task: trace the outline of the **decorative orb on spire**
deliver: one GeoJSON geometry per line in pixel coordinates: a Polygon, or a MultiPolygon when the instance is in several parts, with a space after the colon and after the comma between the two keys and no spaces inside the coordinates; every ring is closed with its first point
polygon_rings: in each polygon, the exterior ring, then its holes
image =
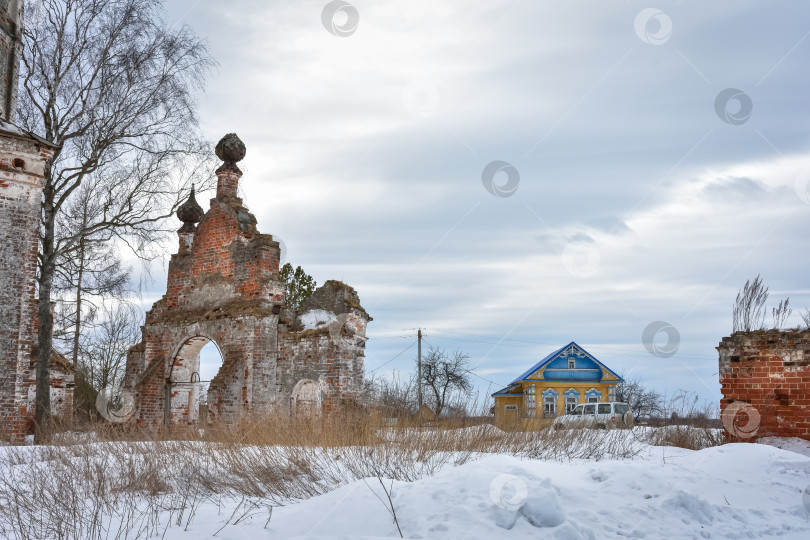
{"type": "Polygon", "coordinates": [[[176,214],[177,216],[184,224],[180,231],[181,232],[193,232],[196,228],[196,224],[200,222],[204,214],[203,210],[197,202],[195,198],[195,191],[193,183],[191,189],[188,199],[183,204],[178,207],[176,214]]]}
{"type": "Polygon", "coordinates": [[[246,154],[246,148],[244,144],[234,132],[226,135],[217,143],[215,150],[216,154],[224,163],[217,171],[229,169],[242,174],[236,164],[244,158],[246,154]]]}

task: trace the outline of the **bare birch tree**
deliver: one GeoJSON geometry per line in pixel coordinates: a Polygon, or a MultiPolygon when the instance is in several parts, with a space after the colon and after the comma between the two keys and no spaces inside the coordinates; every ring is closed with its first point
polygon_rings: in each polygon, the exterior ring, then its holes
{"type": "Polygon", "coordinates": [[[159,240],[165,232],[164,221],[180,201],[179,189],[194,176],[210,170],[208,147],[199,136],[194,97],[214,64],[204,43],[187,27],[176,29],[165,26],[161,0],[40,0],[33,8],[40,11],[24,29],[18,120],[22,127],[55,143],[58,149],[45,168],[42,205],[38,284],[39,318],[36,407],[37,441],[45,440],[50,422],[49,364],[52,339],[50,308],[54,278],[59,261],[76,255],[84,240],[105,237],[126,243],[138,257],[156,257],[159,240]],[[60,217],[81,186],[89,186],[100,211],[92,220],[71,231],[61,226],[60,217]]]}
{"type": "Polygon", "coordinates": [[[456,393],[468,394],[472,387],[469,372],[469,355],[458,350],[450,354],[439,348],[430,347],[422,362],[422,382],[428,390],[435,409],[434,411],[437,416],[441,414],[452,398],[456,393]]]}

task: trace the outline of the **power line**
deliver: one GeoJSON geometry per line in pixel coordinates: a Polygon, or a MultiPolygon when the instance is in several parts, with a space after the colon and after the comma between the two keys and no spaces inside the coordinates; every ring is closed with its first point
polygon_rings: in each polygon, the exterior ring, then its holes
{"type": "Polygon", "coordinates": [[[393,361],[413,347],[416,342],[417,341],[414,341],[406,348],[389,360],[377,367],[369,371],[369,373],[372,373],[380,369],[386,365],[393,361]]]}

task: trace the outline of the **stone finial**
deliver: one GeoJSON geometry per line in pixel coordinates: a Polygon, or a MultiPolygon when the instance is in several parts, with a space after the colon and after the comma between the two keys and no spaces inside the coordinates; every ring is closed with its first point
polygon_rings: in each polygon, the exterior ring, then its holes
{"type": "Polygon", "coordinates": [[[203,210],[197,202],[195,198],[195,191],[193,183],[188,199],[183,204],[178,207],[176,214],[177,216],[184,224],[180,231],[181,232],[192,232],[196,229],[196,224],[200,222],[204,214],[203,210]]]}
{"type": "Polygon", "coordinates": [[[216,172],[228,169],[235,171],[241,175],[241,172],[236,163],[242,160],[246,154],[246,148],[244,144],[234,132],[226,135],[217,143],[215,150],[216,154],[224,163],[216,172]]]}

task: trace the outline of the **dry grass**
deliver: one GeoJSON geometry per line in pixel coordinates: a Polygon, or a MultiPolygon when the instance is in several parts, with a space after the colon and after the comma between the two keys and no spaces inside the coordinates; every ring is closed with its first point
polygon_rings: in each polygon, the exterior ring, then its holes
{"type": "Polygon", "coordinates": [[[20,539],[71,538],[143,538],[162,535],[167,527],[188,527],[203,504],[237,509],[224,522],[233,524],[249,516],[262,516],[269,521],[273,507],[322,494],[357,479],[373,477],[412,481],[490,453],[546,459],[600,459],[632,457],[643,448],[628,432],[592,430],[544,430],[533,433],[506,433],[486,423],[455,429],[401,425],[384,429],[360,417],[336,423],[294,422],[284,418],[269,418],[236,428],[227,426],[166,434],[145,439],[143,434],[109,428],[89,434],[55,436],[52,446],[6,448],[0,455],[0,537],[20,539]]]}

